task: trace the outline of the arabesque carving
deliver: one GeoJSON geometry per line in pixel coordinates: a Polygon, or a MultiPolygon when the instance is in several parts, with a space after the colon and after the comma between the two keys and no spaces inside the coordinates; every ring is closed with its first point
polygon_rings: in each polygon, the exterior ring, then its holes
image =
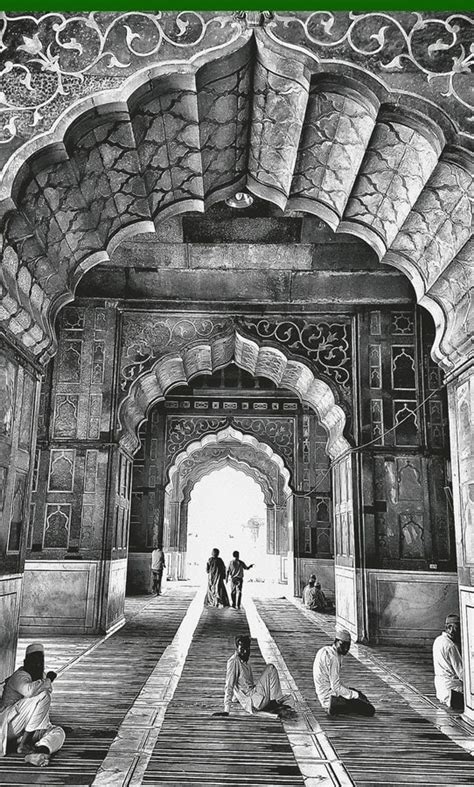
{"type": "Polygon", "coordinates": [[[136,379],[145,371],[149,369],[158,358],[181,349],[190,343],[227,334],[233,329],[233,318],[220,319],[213,317],[190,317],[184,316],[167,318],[157,317],[151,318],[148,314],[143,316],[127,315],[124,321],[122,342],[123,346],[121,361],[121,379],[120,386],[122,391],[127,391],[132,381],[136,379]]]}
{"type": "Polygon", "coordinates": [[[350,402],[352,398],[351,341],[351,328],[350,319],[324,320],[312,320],[301,318],[286,320],[265,318],[257,320],[242,317],[238,322],[249,334],[262,340],[271,340],[286,347],[295,355],[308,359],[320,373],[328,377],[343,393],[346,399],[350,402]]]}
{"type": "Polygon", "coordinates": [[[276,40],[290,44],[300,41],[323,61],[338,57],[343,61],[355,62],[385,75],[398,74],[409,71],[422,78],[425,86],[431,88],[438,102],[453,110],[453,115],[463,120],[464,130],[473,133],[474,107],[470,93],[468,76],[472,70],[472,31],[473,19],[465,13],[431,13],[345,12],[316,11],[293,14],[276,14],[266,28],[276,40]]]}
{"type": "Polygon", "coordinates": [[[110,89],[121,83],[125,77],[160,60],[169,59],[187,61],[202,48],[212,51],[236,39],[242,31],[242,22],[227,15],[192,11],[150,13],[133,11],[122,13],[88,13],[0,14],[0,43],[2,91],[0,95],[1,144],[10,143],[16,136],[21,140],[47,129],[64,108],[73,101],[90,94],[91,90],[110,89]]]}
{"type": "Polygon", "coordinates": [[[191,444],[208,434],[216,434],[229,425],[247,434],[251,434],[271,447],[276,453],[284,458],[286,466],[293,472],[294,468],[294,419],[280,416],[255,418],[251,417],[216,417],[212,418],[177,416],[169,416],[167,420],[166,443],[166,466],[167,472],[174,461],[177,454],[182,452],[191,444]]]}

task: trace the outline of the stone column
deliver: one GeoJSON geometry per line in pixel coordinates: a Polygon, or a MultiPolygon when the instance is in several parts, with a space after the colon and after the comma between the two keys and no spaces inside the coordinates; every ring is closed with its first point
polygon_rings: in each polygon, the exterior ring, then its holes
{"type": "Polygon", "coordinates": [[[167,541],[163,547],[168,556],[168,576],[173,580],[177,580],[179,575],[179,539],[180,523],[181,501],[174,499],[170,499],[168,509],[169,525],[167,529],[169,534],[167,541]]]}
{"type": "Polygon", "coordinates": [[[268,555],[274,555],[276,551],[276,520],[275,507],[272,503],[271,505],[267,504],[266,509],[266,526],[267,532],[266,534],[267,550],[266,549],[268,555]]]}
{"type": "Polygon", "coordinates": [[[17,643],[21,593],[26,549],[29,537],[28,526],[30,515],[30,500],[35,454],[40,376],[33,363],[17,351],[7,342],[0,339],[0,644],[0,681],[14,670],[17,643]]]}
{"type": "Polygon", "coordinates": [[[474,414],[473,398],[474,394],[474,368],[472,364],[448,384],[448,392],[453,490],[453,504],[455,520],[457,556],[462,634],[462,644],[464,668],[465,715],[470,723],[474,723],[474,524],[472,514],[474,498],[473,488],[474,463],[472,429],[474,414]]]}
{"type": "Polygon", "coordinates": [[[111,630],[123,622],[128,540],[131,476],[131,460],[117,444],[116,409],[117,396],[116,367],[120,322],[115,302],[106,302],[100,306],[67,306],[61,314],[58,339],[58,353],[49,372],[49,384],[45,387],[38,435],[39,461],[39,481],[33,492],[34,523],[27,555],[21,615],[22,630],[30,635],[39,634],[46,630],[64,633],[92,633],[111,630]]]}
{"type": "Polygon", "coordinates": [[[180,514],[179,537],[179,562],[178,579],[186,580],[186,566],[188,531],[188,509],[189,501],[183,499],[181,503],[180,514]]]}

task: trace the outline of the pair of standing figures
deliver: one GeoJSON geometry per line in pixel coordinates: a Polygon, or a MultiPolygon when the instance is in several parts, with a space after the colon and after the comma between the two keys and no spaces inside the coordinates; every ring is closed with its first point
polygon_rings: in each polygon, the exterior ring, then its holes
{"type": "Polygon", "coordinates": [[[217,607],[221,605],[224,607],[230,606],[229,599],[225,583],[226,579],[231,581],[231,606],[240,610],[241,602],[244,571],[252,568],[253,564],[247,566],[239,557],[239,551],[233,551],[233,558],[230,562],[227,571],[223,561],[219,556],[219,549],[214,548],[207,563],[206,569],[208,576],[208,585],[205,600],[205,605],[217,607]]]}

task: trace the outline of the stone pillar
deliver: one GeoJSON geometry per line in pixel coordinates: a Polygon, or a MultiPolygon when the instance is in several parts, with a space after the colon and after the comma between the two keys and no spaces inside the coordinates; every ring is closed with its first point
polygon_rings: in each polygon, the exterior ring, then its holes
{"type": "Polygon", "coordinates": [[[455,522],[460,604],[464,674],[465,715],[470,723],[474,723],[474,524],[472,514],[474,498],[473,489],[474,462],[472,432],[474,413],[473,399],[474,393],[474,383],[473,364],[448,384],[448,393],[453,491],[453,503],[455,522]]]}
{"type": "Polygon", "coordinates": [[[58,353],[49,372],[49,384],[44,386],[38,437],[39,458],[38,482],[33,491],[34,522],[27,554],[21,616],[22,630],[30,635],[39,634],[46,630],[61,633],[92,633],[111,630],[123,622],[128,539],[132,459],[119,448],[116,433],[116,412],[117,394],[116,369],[120,323],[115,303],[107,302],[100,306],[68,306],[61,314],[58,339],[58,353]]]}
{"type": "Polygon", "coordinates": [[[282,505],[275,505],[275,518],[276,540],[276,550],[278,554],[286,556],[287,555],[289,546],[288,541],[288,534],[287,511],[286,502],[282,505]]]}
{"type": "Polygon", "coordinates": [[[272,503],[271,505],[267,504],[266,509],[266,527],[267,531],[266,535],[267,547],[267,554],[274,555],[276,551],[276,518],[275,507],[272,503]]]}
{"type": "Polygon", "coordinates": [[[164,431],[165,419],[160,417],[158,410],[154,408],[150,414],[147,423],[140,428],[140,447],[134,456],[130,537],[127,572],[127,593],[136,594],[148,594],[152,592],[151,555],[152,550],[161,544],[166,544],[164,531],[165,495],[163,479],[164,431]]]}
{"type": "Polygon", "coordinates": [[[178,573],[178,579],[182,580],[186,579],[186,565],[187,551],[188,529],[188,509],[189,501],[184,499],[181,502],[180,512],[179,535],[179,550],[178,573]]]}
{"type": "Polygon", "coordinates": [[[5,341],[0,338],[0,681],[14,670],[17,643],[21,593],[26,549],[29,537],[28,526],[30,515],[30,498],[34,466],[40,380],[40,376],[34,364],[5,341]]]}
{"type": "Polygon", "coordinates": [[[168,520],[168,524],[166,528],[167,536],[164,545],[164,550],[168,556],[168,575],[173,581],[179,578],[180,567],[179,544],[181,501],[170,498],[167,508],[168,520]]]}

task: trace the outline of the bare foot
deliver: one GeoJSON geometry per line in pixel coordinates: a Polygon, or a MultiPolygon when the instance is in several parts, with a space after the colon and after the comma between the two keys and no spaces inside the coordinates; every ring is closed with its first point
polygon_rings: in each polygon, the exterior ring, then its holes
{"type": "Polygon", "coordinates": [[[24,732],[19,742],[17,749],[17,753],[21,754],[25,754],[30,753],[34,751],[33,734],[30,732],[24,732]]]}
{"type": "Polygon", "coordinates": [[[25,756],[25,762],[29,763],[38,767],[44,767],[49,765],[49,757],[46,753],[38,752],[36,753],[32,753],[25,756]]]}

